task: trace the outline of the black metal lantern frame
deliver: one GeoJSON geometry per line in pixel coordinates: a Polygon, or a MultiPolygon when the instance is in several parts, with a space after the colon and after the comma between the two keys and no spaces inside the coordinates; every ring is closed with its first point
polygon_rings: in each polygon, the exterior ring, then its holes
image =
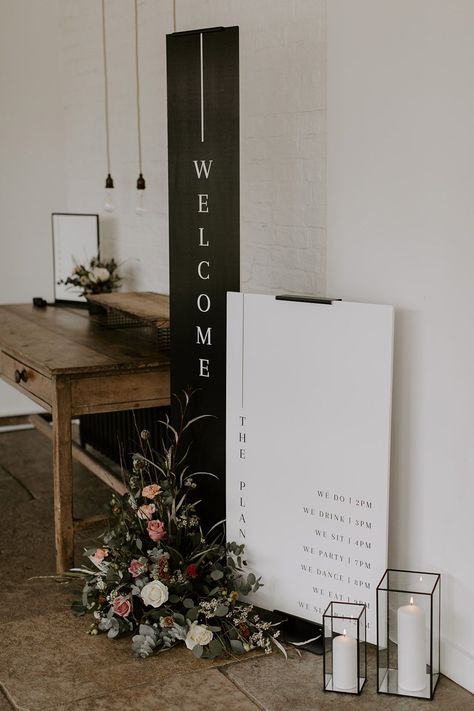
{"type": "Polygon", "coordinates": [[[323,687],[324,691],[353,694],[360,695],[367,680],[366,610],[366,604],[333,601],[329,603],[323,615],[324,644],[323,653],[323,687]]]}
{"type": "Polygon", "coordinates": [[[441,581],[440,574],[393,569],[387,569],[377,588],[377,692],[382,693],[428,699],[432,699],[440,676],[440,595],[441,581]]]}

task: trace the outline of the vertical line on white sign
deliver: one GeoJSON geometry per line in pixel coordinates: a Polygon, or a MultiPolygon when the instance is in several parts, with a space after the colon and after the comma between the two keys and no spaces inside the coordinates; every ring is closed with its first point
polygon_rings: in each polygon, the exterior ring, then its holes
{"type": "Polygon", "coordinates": [[[245,311],[245,294],[242,294],[242,321],[241,344],[241,349],[242,347],[241,354],[241,406],[243,410],[244,404],[244,343],[245,329],[244,325],[245,311]]]}
{"type": "Polygon", "coordinates": [[[200,85],[201,107],[201,142],[204,142],[204,102],[203,79],[203,35],[204,34],[200,33],[200,85]]]}

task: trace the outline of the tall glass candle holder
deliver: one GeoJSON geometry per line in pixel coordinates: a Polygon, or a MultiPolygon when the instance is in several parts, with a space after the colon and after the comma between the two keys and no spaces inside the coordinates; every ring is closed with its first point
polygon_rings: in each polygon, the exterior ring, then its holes
{"type": "Polygon", "coordinates": [[[377,692],[383,693],[429,699],[433,698],[440,672],[440,574],[388,569],[377,587],[377,692]]]}
{"type": "Polygon", "coordinates": [[[324,690],[352,694],[360,694],[367,679],[366,628],[366,605],[362,604],[350,603],[330,602],[323,615],[324,640],[323,661],[324,690]]]}

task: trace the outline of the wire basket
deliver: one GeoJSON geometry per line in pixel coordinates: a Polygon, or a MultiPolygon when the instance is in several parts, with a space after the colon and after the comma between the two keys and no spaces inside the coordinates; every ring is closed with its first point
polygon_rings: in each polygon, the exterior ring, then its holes
{"type": "Polygon", "coordinates": [[[103,327],[109,329],[117,329],[132,328],[137,330],[141,336],[156,341],[159,349],[163,351],[169,351],[170,347],[170,327],[158,327],[143,318],[111,308],[106,308],[101,306],[99,310],[94,313],[93,318],[103,327]]]}

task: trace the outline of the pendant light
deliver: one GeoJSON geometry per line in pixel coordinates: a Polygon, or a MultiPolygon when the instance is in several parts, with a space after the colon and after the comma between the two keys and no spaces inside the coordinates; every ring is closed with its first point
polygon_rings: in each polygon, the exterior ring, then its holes
{"type": "Polygon", "coordinates": [[[137,215],[142,215],[146,212],[145,193],[146,185],[142,170],[142,154],[141,131],[140,91],[139,68],[139,53],[138,30],[138,0],[134,0],[135,39],[135,58],[136,80],[136,94],[137,116],[138,161],[139,175],[136,185],[137,193],[135,211],[137,215]]]}
{"type": "Polygon", "coordinates": [[[103,51],[104,83],[104,88],[105,128],[106,148],[107,174],[105,184],[105,192],[104,209],[108,212],[112,212],[115,210],[114,191],[114,184],[110,169],[110,154],[109,131],[108,87],[107,62],[106,39],[105,0],[102,0],[102,29],[103,51]]]}

